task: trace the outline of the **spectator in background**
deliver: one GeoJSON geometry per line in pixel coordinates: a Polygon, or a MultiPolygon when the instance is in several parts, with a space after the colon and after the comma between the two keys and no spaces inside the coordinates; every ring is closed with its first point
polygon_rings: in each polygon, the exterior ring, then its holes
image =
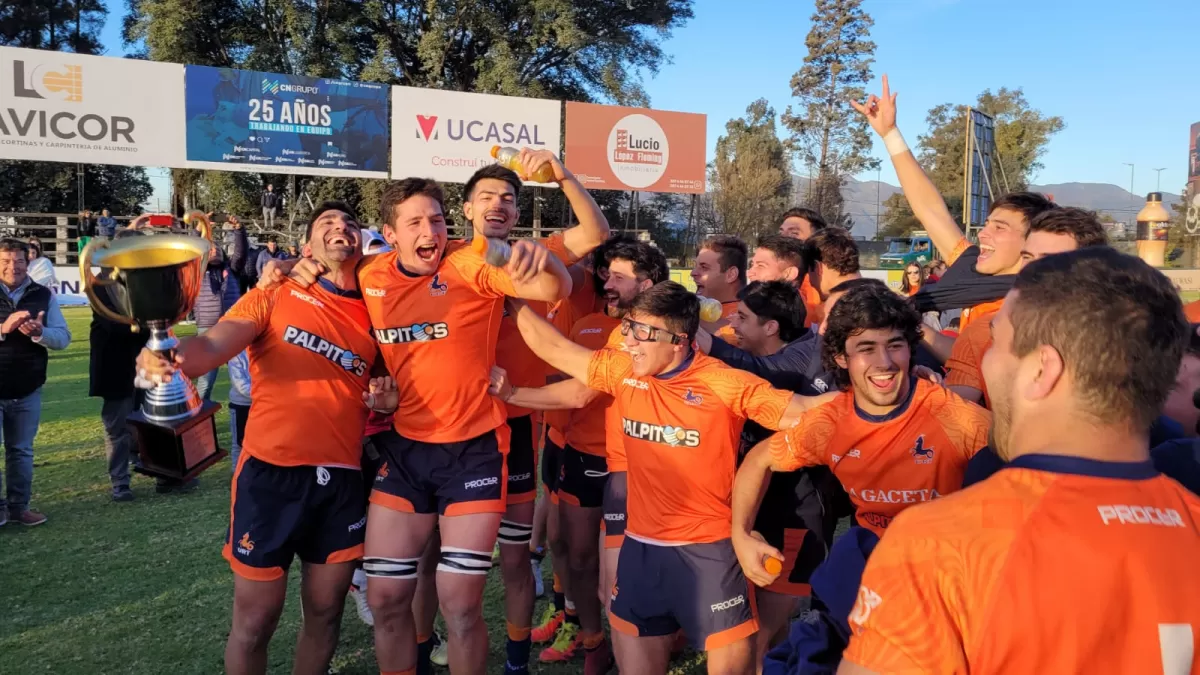
{"type": "MultiPolygon", "coordinates": [[[[207,268],[193,309],[198,335],[202,335],[215,325],[218,321],[237,301],[240,296],[238,279],[230,271],[223,249],[210,241],[211,247],[207,268]]],[[[215,369],[195,380],[196,388],[202,399],[211,400],[212,388],[219,370],[215,369]]]]}
{"type": "Polygon", "coordinates": [[[901,284],[901,294],[907,297],[911,297],[917,293],[922,287],[926,280],[926,274],[925,269],[918,263],[914,262],[908,264],[905,269],[901,284]]]}
{"type": "Polygon", "coordinates": [[[103,209],[100,216],[96,222],[96,232],[95,236],[100,237],[112,238],[116,232],[117,226],[116,220],[110,216],[108,209],[103,209]]]}
{"type": "Polygon", "coordinates": [[[263,269],[268,261],[274,259],[286,259],[287,255],[285,251],[279,248],[276,237],[272,236],[267,239],[266,246],[259,254],[256,263],[255,270],[256,276],[261,277],[263,269]]]}
{"type": "Polygon", "coordinates": [[[225,245],[229,268],[237,279],[239,288],[239,294],[243,294],[253,287],[251,280],[253,276],[253,266],[256,261],[252,259],[249,241],[245,230],[237,216],[230,215],[228,219],[228,226],[225,236],[225,245]],[[250,274],[246,274],[248,265],[250,269],[250,274]]]}
{"type": "Polygon", "coordinates": [[[251,402],[251,384],[247,351],[243,350],[227,364],[230,380],[229,404],[231,437],[231,462],[235,472],[239,459],[251,402]]]}
{"type": "Polygon", "coordinates": [[[944,260],[938,260],[930,261],[926,267],[926,279],[927,283],[936,283],[946,271],[947,265],[944,260]]]}
{"type": "Polygon", "coordinates": [[[273,185],[268,184],[260,199],[260,203],[263,215],[265,229],[273,229],[274,219],[280,204],[280,196],[273,191],[273,185]]]}
{"type": "MultiPolygon", "coordinates": [[[[102,398],[101,418],[104,429],[104,441],[112,492],[111,498],[115,502],[127,502],[135,499],[131,486],[130,461],[137,461],[135,441],[125,420],[138,406],[142,397],[142,391],[134,386],[136,357],[148,340],[148,331],[133,331],[130,326],[107,320],[94,311],[89,333],[90,358],[89,396],[102,398]]],[[[121,229],[114,232],[116,238],[138,235],[137,229],[121,229]]]]}
{"type": "Polygon", "coordinates": [[[47,258],[42,255],[42,246],[40,240],[32,236],[28,241],[29,248],[27,273],[33,281],[49,289],[52,293],[56,293],[58,285],[53,263],[47,258]]]}
{"type": "Polygon", "coordinates": [[[90,211],[84,211],[79,212],[78,233],[78,250],[82,251],[93,236],[95,236],[95,222],[90,211]]]}
{"type": "Polygon", "coordinates": [[[290,244],[287,249],[287,257],[291,259],[300,259],[300,252],[298,247],[294,244],[290,244]]]}
{"type": "Polygon", "coordinates": [[[27,526],[40,525],[48,520],[44,514],[29,508],[33,474],[33,443],[40,425],[41,389],[46,380],[49,349],[60,350],[69,346],[71,336],[54,294],[28,276],[28,245],[16,239],[0,239],[0,375],[0,420],[5,448],[7,479],[5,499],[0,499],[0,526],[11,520],[27,526]]]}

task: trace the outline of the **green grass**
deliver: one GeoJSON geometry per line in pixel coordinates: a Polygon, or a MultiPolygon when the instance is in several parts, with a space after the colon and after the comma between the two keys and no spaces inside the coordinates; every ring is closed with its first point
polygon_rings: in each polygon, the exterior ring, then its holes
{"type": "MultiPolygon", "coordinates": [[[[136,474],[132,486],[138,500],[123,504],[111,503],[98,399],[88,398],[88,310],[64,310],[75,340],[67,350],[51,353],[50,374],[44,389],[41,427],[36,442],[32,506],[48,514],[49,523],[32,529],[10,524],[0,529],[0,674],[69,673],[149,675],[221,673],[224,644],[230,624],[233,576],[219,552],[228,519],[230,465],[224,460],[201,477],[201,488],[189,495],[157,495],[152,480],[136,474]]],[[[333,664],[339,674],[377,674],[371,631],[357,619],[352,602],[348,602],[341,638],[333,664]]],[[[269,673],[289,673],[299,622],[298,567],[294,567],[287,606],[271,647],[269,673]]],[[[504,628],[501,585],[494,569],[486,592],[485,609],[491,636],[489,673],[503,670],[504,628]]],[[[552,674],[581,673],[582,661],[552,668],[536,663],[536,645],[531,672],[552,674]]],[[[674,670],[677,675],[702,672],[702,657],[691,655],[674,670]]],[[[229,447],[228,415],[223,408],[218,417],[221,445],[229,447]]],[[[214,400],[227,401],[228,380],[222,368],[214,400]]],[[[546,600],[539,600],[535,613],[539,615],[546,600]]]]}

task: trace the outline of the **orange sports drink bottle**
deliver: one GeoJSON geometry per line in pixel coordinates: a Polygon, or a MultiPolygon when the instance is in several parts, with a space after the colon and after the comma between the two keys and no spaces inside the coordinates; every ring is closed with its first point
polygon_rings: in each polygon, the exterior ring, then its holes
{"type": "Polygon", "coordinates": [[[488,264],[497,267],[501,267],[506,266],[512,254],[511,247],[507,242],[497,239],[480,236],[476,236],[471,243],[472,248],[481,255],[488,264]]]}
{"type": "Polygon", "coordinates": [[[511,147],[502,147],[497,145],[492,147],[490,155],[496,159],[497,163],[517,173],[525,180],[540,183],[550,183],[555,181],[554,171],[549,163],[543,165],[532,175],[528,176],[524,175],[524,167],[519,160],[520,151],[511,147]]]}
{"type": "Polygon", "coordinates": [[[718,321],[722,318],[723,308],[721,303],[717,300],[701,296],[697,296],[700,302],[700,310],[699,314],[701,321],[708,323],[714,323],[718,321]]]}

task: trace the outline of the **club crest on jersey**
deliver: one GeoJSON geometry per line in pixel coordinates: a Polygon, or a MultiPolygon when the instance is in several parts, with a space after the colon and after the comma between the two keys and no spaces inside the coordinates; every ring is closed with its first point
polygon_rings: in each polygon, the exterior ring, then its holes
{"type": "Polygon", "coordinates": [[[692,405],[701,405],[704,400],[702,396],[694,394],[690,388],[685,391],[684,400],[687,404],[692,405]]]}
{"type": "Polygon", "coordinates": [[[428,341],[444,339],[449,335],[448,324],[440,322],[438,323],[415,323],[409,326],[391,328],[375,329],[377,343],[386,345],[428,341]]]}
{"type": "Polygon", "coordinates": [[[911,450],[912,455],[916,464],[928,464],[932,462],[934,457],[934,448],[930,447],[926,448],[924,445],[924,436],[919,436],[911,450]]]}
{"type": "Polygon", "coordinates": [[[440,281],[440,275],[435,274],[429,286],[429,293],[431,297],[437,297],[444,296],[448,289],[448,284],[440,281]]]}
{"type": "Polygon", "coordinates": [[[323,357],[347,371],[357,376],[365,375],[367,368],[367,363],[363,358],[346,349],[324,339],[317,335],[290,325],[285,330],[284,339],[286,343],[301,347],[323,357]]]}
{"type": "Polygon", "coordinates": [[[688,429],[679,426],[659,425],[623,418],[622,422],[625,435],[635,439],[666,445],[672,447],[697,447],[700,443],[700,434],[698,430],[688,429]]]}

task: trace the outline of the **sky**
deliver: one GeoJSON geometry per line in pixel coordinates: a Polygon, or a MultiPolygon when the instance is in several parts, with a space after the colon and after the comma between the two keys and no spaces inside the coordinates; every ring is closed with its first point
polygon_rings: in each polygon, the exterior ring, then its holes
{"type": "MultiPolygon", "coordinates": [[[[925,130],[927,110],[942,103],[971,104],[984,89],[1022,88],[1030,105],[1045,114],[1063,116],[1067,127],[1052,139],[1034,183],[1095,182],[1130,187],[1130,162],[1134,165],[1133,193],[1143,194],[1156,189],[1156,168],[1161,168],[1162,190],[1179,193],[1186,180],[1189,125],[1200,121],[1200,44],[1200,3],[1195,0],[1008,0],[1002,4],[979,0],[866,0],[863,7],[875,20],[871,35],[877,46],[870,92],[879,92],[879,77],[886,72],[898,97],[898,124],[911,147],[925,130]]],[[[780,115],[793,101],[789,79],[802,66],[813,3],[806,0],[695,0],[693,18],[662,45],[672,61],[643,81],[654,108],[707,114],[709,157],[728,120],[741,116],[752,101],[765,97],[780,115]]],[[[111,56],[119,56],[122,3],[110,2],[111,12],[101,38],[111,56]]],[[[899,183],[886,160],[880,175],[886,183],[899,183]]],[[[881,142],[875,142],[875,157],[886,158],[881,142]]],[[[874,172],[858,178],[874,180],[874,172]]]]}

